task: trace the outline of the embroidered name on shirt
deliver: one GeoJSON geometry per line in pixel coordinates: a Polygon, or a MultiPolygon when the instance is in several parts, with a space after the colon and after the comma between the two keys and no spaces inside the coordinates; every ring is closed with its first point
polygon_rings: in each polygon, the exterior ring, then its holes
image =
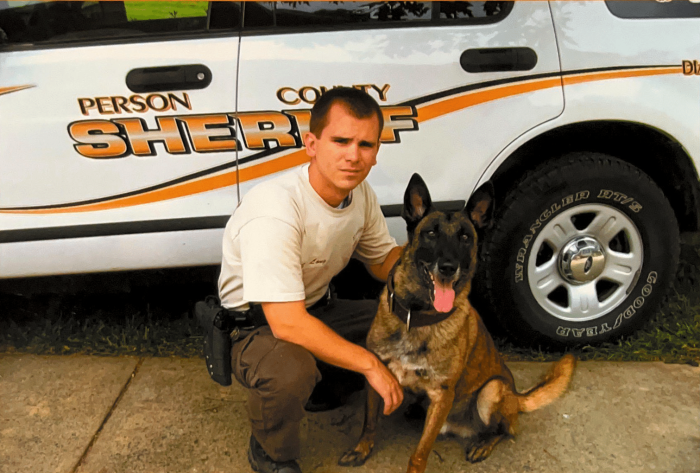
{"type": "Polygon", "coordinates": [[[307,263],[302,264],[302,268],[303,267],[310,265],[319,265],[324,264],[328,261],[324,259],[318,259],[314,258],[314,259],[307,263]]]}

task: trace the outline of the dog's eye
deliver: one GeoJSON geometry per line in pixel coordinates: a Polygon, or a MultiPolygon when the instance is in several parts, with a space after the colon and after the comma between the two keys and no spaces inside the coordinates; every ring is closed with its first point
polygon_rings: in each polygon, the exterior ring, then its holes
{"type": "Polygon", "coordinates": [[[431,230],[427,232],[427,236],[431,238],[433,238],[437,236],[437,232],[435,230],[431,230]]]}
{"type": "Polygon", "coordinates": [[[470,238],[468,234],[462,234],[461,236],[461,240],[465,242],[468,241],[469,241],[470,238]]]}

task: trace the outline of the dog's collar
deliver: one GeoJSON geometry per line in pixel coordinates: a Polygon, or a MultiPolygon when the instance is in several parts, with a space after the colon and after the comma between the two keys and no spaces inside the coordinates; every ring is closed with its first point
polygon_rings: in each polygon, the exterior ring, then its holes
{"type": "Polygon", "coordinates": [[[402,322],[406,324],[406,330],[409,331],[411,327],[418,327],[432,325],[440,322],[448,318],[455,310],[455,308],[446,313],[439,312],[433,309],[423,310],[412,310],[403,306],[395,297],[394,284],[394,274],[401,261],[399,259],[389,273],[387,280],[387,301],[391,312],[399,318],[402,322]]]}

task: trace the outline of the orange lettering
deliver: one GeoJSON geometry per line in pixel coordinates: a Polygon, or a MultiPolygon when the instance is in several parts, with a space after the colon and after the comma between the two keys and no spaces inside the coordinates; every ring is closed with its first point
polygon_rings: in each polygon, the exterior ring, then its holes
{"type": "Polygon", "coordinates": [[[156,154],[153,144],[156,142],[164,142],[167,151],[172,154],[177,154],[186,153],[187,149],[178,129],[177,123],[174,117],[157,117],[158,130],[147,130],[144,119],[134,118],[113,119],[113,122],[117,123],[123,126],[132,149],[133,153],[138,156],[151,156],[156,154]]]}
{"type": "Polygon", "coordinates": [[[292,124],[290,118],[282,113],[278,112],[245,112],[234,115],[239,120],[247,149],[265,149],[270,148],[270,142],[274,142],[281,147],[297,147],[297,142],[295,138],[291,133],[292,129],[292,124]]]}
{"type": "Polygon", "coordinates": [[[388,107],[382,107],[382,111],[384,119],[384,127],[381,136],[380,141],[384,143],[396,143],[400,142],[399,131],[406,130],[417,130],[418,126],[415,120],[409,117],[416,117],[416,110],[411,106],[390,106],[388,107]]]}
{"type": "Polygon", "coordinates": [[[198,152],[212,152],[235,151],[239,146],[234,134],[228,115],[222,114],[211,115],[189,116],[182,116],[177,118],[186,124],[190,136],[193,149],[198,152]]]}
{"type": "Polygon", "coordinates": [[[89,120],[85,121],[71,123],[68,130],[71,138],[80,144],[74,145],[77,152],[86,157],[100,159],[121,157],[126,155],[128,151],[127,145],[121,136],[119,136],[119,128],[115,124],[105,120],[89,120]]]}

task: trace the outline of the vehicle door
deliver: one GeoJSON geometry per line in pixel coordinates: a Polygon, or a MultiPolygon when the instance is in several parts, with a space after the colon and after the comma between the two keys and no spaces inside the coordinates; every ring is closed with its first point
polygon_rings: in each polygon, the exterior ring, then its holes
{"type": "MultiPolygon", "coordinates": [[[[488,165],[507,144],[526,131],[562,113],[563,105],[559,63],[549,4],[542,2],[246,2],[241,44],[239,82],[239,117],[242,126],[241,193],[264,177],[304,162],[308,159],[300,147],[303,134],[308,128],[309,109],[323,92],[335,86],[351,86],[366,90],[383,108],[386,122],[377,164],[368,177],[387,216],[398,216],[406,185],[414,172],[422,174],[435,200],[460,205],[470,195],[488,165]]],[[[405,233],[404,223],[390,222],[393,233],[401,239],[405,233]]]]}
{"type": "MultiPolygon", "coordinates": [[[[225,2],[0,2],[0,213],[1,243],[182,231],[214,227],[222,228],[237,203],[235,188],[236,141],[232,115],[236,104],[236,73],[240,24],[240,3],[225,2]]],[[[109,269],[75,267],[65,272],[109,269]]]]}

